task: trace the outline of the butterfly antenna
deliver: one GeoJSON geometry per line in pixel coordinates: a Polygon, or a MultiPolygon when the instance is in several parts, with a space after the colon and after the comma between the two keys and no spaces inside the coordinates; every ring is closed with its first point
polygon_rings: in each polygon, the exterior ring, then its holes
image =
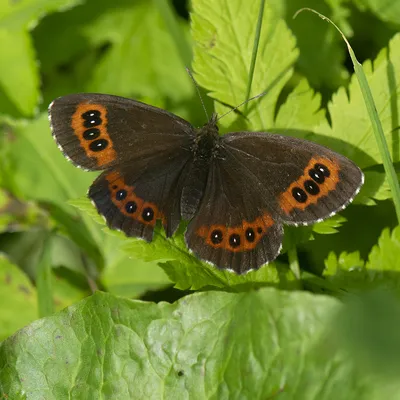
{"type": "Polygon", "coordinates": [[[187,66],[186,69],[186,70],[193,82],[196,88],[196,90],[200,99],[202,106],[208,121],[210,120],[209,116],[207,111],[202,97],[200,91],[199,87],[191,71],[187,66]]]}
{"type": "Polygon", "coordinates": [[[218,121],[225,116],[235,111],[242,106],[247,103],[251,101],[261,97],[268,93],[266,92],[262,92],[264,93],[261,93],[244,101],[237,106],[231,109],[222,115],[218,117],[217,121],[218,121]]]}

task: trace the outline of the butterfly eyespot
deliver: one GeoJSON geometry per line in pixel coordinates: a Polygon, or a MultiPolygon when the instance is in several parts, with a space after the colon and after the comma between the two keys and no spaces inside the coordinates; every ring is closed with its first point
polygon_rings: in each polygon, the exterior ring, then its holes
{"type": "Polygon", "coordinates": [[[316,182],[320,184],[324,183],[325,179],[324,175],[321,171],[314,168],[309,170],[309,176],[316,182]]]}
{"type": "Polygon", "coordinates": [[[240,246],[241,240],[240,235],[238,234],[231,234],[229,238],[229,243],[232,248],[235,248],[240,246]]]}
{"type": "Polygon", "coordinates": [[[211,242],[214,244],[220,244],[223,240],[223,234],[221,230],[217,229],[217,230],[212,231],[211,236],[210,234],[211,242]]]}
{"type": "Polygon", "coordinates": [[[247,228],[246,232],[245,233],[246,240],[249,242],[254,242],[255,240],[255,233],[253,229],[251,228],[247,228]]]}
{"type": "Polygon", "coordinates": [[[89,128],[101,125],[102,123],[102,119],[99,117],[92,117],[94,118],[87,119],[86,118],[83,124],[83,125],[85,128],[89,128]]]}
{"type": "Polygon", "coordinates": [[[292,195],[295,200],[300,203],[304,203],[306,202],[308,197],[304,190],[298,187],[294,187],[292,190],[292,195]]]}
{"type": "Polygon", "coordinates": [[[330,170],[325,165],[318,163],[314,165],[314,168],[321,173],[326,177],[329,177],[330,175],[330,170]]]}
{"type": "Polygon", "coordinates": [[[104,150],[108,145],[109,143],[107,140],[103,139],[100,139],[96,140],[91,143],[90,143],[89,147],[91,151],[96,152],[104,150]]]}
{"type": "Polygon", "coordinates": [[[83,113],[82,113],[81,117],[86,120],[90,119],[91,118],[97,118],[101,116],[101,112],[97,110],[89,110],[83,113]]]}
{"type": "Polygon", "coordinates": [[[261,234],[263,231],[264,230],[260,227],[258,227],[257,230],[258,234],[261,234]]]}
{"type": "Polygon", "coordinates": [[[307,192],[312,195],[317,195],[320,191],[318,184],[311,180],[308,180],[304,182],[304,187],[307,192]]]}
{"type": "Polygon", "coordinates": [[[92,128],[87,130],[83,133],[83,138],[86,140],[93,140],[100,136],[100,130],[96,128],[92,128]]]}
{"type": "Polygon", "coordinates": [[[143,210],[142,215],[143,220],[149,222],[153,220],[154,216],[154,211],[151,207],[147,207],[143,210]]]}
{"type": "Polygon", "coordinates": [[[123,189],[119,190],[116,194],[116,196],[115,196],[117,200],[121,201],[125,199],[127,195],[127,191],[123,189]]]}
{"type": "Polygon", "coordinates": [[[137,209],[137,204],[133,201],[128,202],[125,206],[126,212],[130,214],[136,213],[135,212],[137,209]]]}

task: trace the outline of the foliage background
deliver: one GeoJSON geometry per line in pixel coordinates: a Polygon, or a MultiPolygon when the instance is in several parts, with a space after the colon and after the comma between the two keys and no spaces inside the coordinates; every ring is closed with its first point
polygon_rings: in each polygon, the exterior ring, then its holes
{"type": "Polygon", "coordinates": [[[151,245],[109,231],[84,196],[95,175],[76,169],[65,160],[51,137],[46,110],[53,98],[73,92],[101,92],[135,98],[171,111],[200,126],[206,121],[198,96],[184,68],[191,65],[209,111],[224,112],[244,101],[260,3],[256,1],[193,0],[190,4],[160,0],[0,0],[0,341],[0,386],[0,398],[86,398],[89,386],[92,398],[290,398],[366,398],[400,398],[397,375],[400,368],[400,307],[399,303],[400,235],[390,193],[365,107],[345,46],[334,29],[311,13],[291,18],[300,7],[312,7],[334,20],[348,37],[367,75],[396,168],[399,162],[400,2],[380,0],[273,0],[266,2],[251,95],[267,91],[267,95],[245,107],[246,120],[234,112],[221,120],[221,130],[266,130],[314,140],[350,157],[365,171],[366,183],[354,203],[339,215],[316,226],[286,230],[283,254],[274,263],[241,277],[219,271],[196,260],[187,250],[182,239],[185,224],[171,241],[158,231],[151,245]],[[107,292],[87,297],[97,289],[107,292]]]}

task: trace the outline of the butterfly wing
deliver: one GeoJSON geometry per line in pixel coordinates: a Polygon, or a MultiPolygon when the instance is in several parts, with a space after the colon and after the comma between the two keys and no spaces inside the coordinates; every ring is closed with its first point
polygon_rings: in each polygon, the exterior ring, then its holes
{"type": "Polygon", "coordinates": [[[249,171],[253,176],[256,183],[263,189],[260,193],[268,203],[268,207],[274,215],[278,215],[285,224],[294,225],[307,225],[319,222],[333,215],[348,205],[359,191],[364,181],[364,176],[361,170],[349,159],[325,147],[309,141],[286,136],[259,132],[241,132],[224,135],[222,142],[230,157],[249,171]]]}
{"type": "Polygon", "coordinates": [[[220,268],[233,270],[237,273],[243,273],[260,266],[275,259],[279,253],[281,246],[283,230],[282,225],[278,218],[271,213],[264,198],[260,196],[251,173],[230,157],[228,152],[221,148],[219,158],[212,161],[205,191],[198,210],[196,214],[189,224],[185,236],[188,247],[200,258],[211,263],[220,268]]]}
{"type": "Polygon", "coordinates": [[[68,95],[57,99],[49,106],[49,117],[54,138],[65,156],[71,160],[76,166],[89,170],[100,170],[123,164],[135,160],[144,160],[149,164],[161,154],[174,154],[179,148],[188,149],[193,139],[193,127],[186,121],[164,110],[133,100],[110,95],[85,93],[68,95]]]}
{"type": "Polygon", "coordinates": [[[109,227],[123,231],[127,236],[140,237],[148,241],[152,240],[154,228],[157,220],[161,221],[168,237],[172,235],[178,227],[181,217],[180,199],[187,172],[185,166],[190,163],[190,154],[177,153],[176,157],[166,159],[163,155],[147,169],[134,168],[129,164],[102,173],[90,187],[88,194],[100,214],[104,216],[109,227]]]}
{"type": "Polygon", "coordinates": [[[214,264],[219,268],[232,269],[238,273],[247,272],[275,259],[280,251],[282,239],[282,224],[311,224],[331,216],[349,203],[359,190],[363,181],[363,174],[354,163],[342,156],[314,143],[284,136],[261,133],[238,132],[226,135],[220,141],[219,152],[211,164],[206,190],[197,213],[189,225],[186,234],[187,244],[199,257],[214,264]]]}
{"type": "Polygon", "coordinates": [[[192,157],[191,147],[195,137],[193,127],[186,121],[166,111],[135,101],[115,96],[99,94],[75,94],[56,99],[49,107],[49,115],[54,138],[66,157],[79,167],[90,170],[106,170],[95,181],[89,189],[89,195],[100,214],[104,216],[109,226],[123,231],[129,236],[137,236],[151,241],[156,220],[161,220],[168,236],[172,235],[180,221],[180,199],[186,172],[185,167],[190,161],[192,157]]]}

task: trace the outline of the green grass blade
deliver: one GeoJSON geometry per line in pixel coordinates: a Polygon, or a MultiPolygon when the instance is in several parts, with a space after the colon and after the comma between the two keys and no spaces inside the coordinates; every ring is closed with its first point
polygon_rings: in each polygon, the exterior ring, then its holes
{"type": "Polygon", "coordinates": [[[189,66],[191,65],[192,55],[191,47],[182,29],[168,0],[154,0],[156,5],[158,8],[174,42],[175,42],[177,49],[184,65],[189,66]]]}
{"type": "Polygon", "coordinates": [[[51,275],[52,271],[51,264],[51,257],[50,232],[44,240],[42,253],[39,262],[37,270],[37,276],[36,280],[38,300],[38,308],[40,317],[44,317],[50,315],[54,312],[53,301],[53,295],[51,275]]]}
{"type": "Polygon", "coordinates": [[[262,25],[263,16],[264,12],[265,0],[260,0],[260,6],[257,24],[253,47],[251,63],[250,66],[248,83],[245,100],[245,113],[248,106],[248,102],[250,97],[251,89],[254,73],[255,67],[258,51],[260,37],[262,25]]]}
{"type": "Polygon", "coordinates": [[[345,36],[335,23],[325,16],[310,8],[302,8],[294,15],[294,19],[301,11],[310,11],[316,14],[321,18],[329,22],[338,30],[346,44],[354,67],[355,73],[359,82],[364,101],[372,124],[373,130],[383,163],[392,195],[398,221],[400,222],[400,186],[390,155],[388,146],[384,134],[381,122],[378,115],[373,97],[364,72],[362,66],[358,61],[350,44],[345,36]]]}

